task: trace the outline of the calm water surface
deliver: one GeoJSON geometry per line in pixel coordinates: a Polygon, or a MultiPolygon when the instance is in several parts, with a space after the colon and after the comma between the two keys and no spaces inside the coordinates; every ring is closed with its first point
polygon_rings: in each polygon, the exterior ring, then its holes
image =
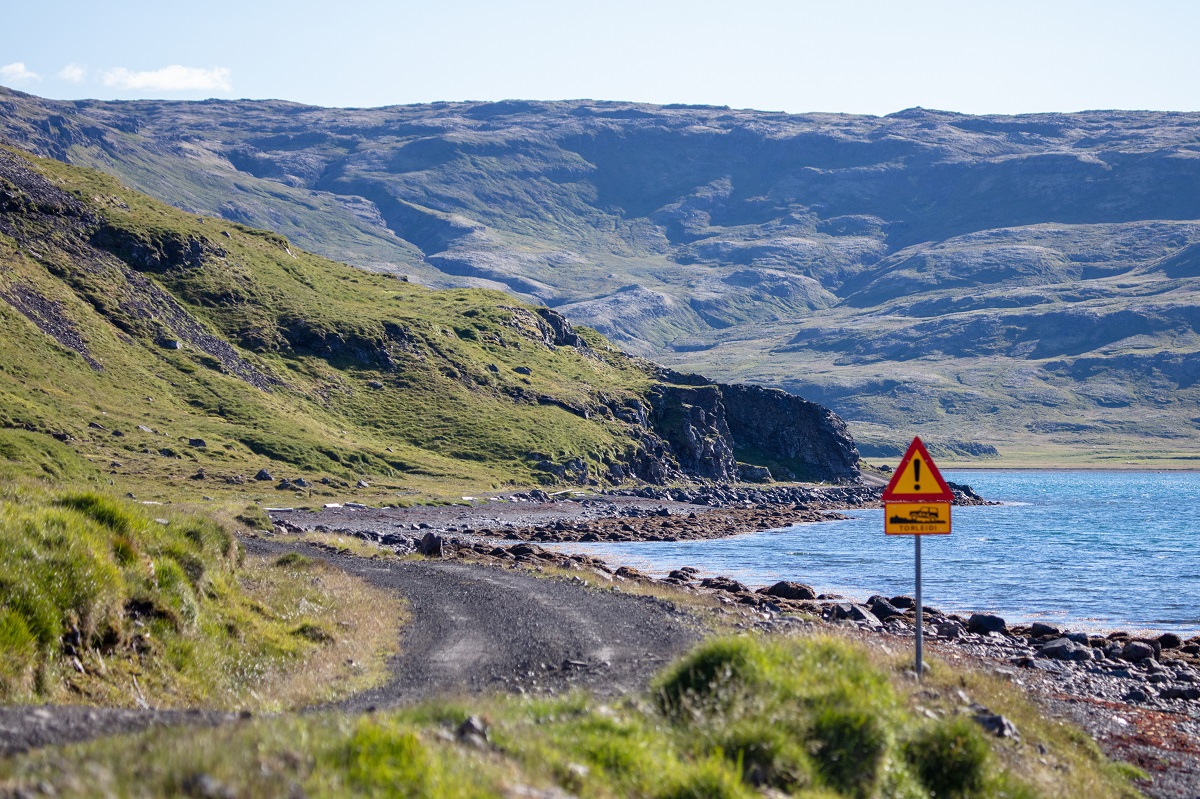
{"type": "MultiPolygon", "coordinates": [[[[945,472],[946,479],[971,485],[984,497],[1009,503],[1001,506],[954,508],[952,535],[925,537],[922,546],[925,602],[946,611],[991,611],[1011,621],[1045,620],[1085,629],[1131,628],[1200,633],[1200,522],[1200,473],[1057,471],[996,471],[945,472]]],[[[913,592],[913,540],[908,537],[884,537],[881,510],[852,511],[853,520],[805,525],[713,541],[573,544],[558,548],[591,553],[659,575],[679,566],[692,565],[709,574],[726,574],[756,586],[787,578],[860,599],[875,593],[890,595],[913,592]]]]}

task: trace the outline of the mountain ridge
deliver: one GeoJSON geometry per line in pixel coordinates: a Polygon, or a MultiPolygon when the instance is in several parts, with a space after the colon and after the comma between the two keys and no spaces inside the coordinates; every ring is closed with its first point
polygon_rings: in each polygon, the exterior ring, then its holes
{"type": "Polygon", "coordinates": [[[596,101],[449,103],[364,109],[327,109],[275,101],[60,103],[7,91],[0,137],[40,152],[98,167],[179,206],[270,229],[358,266],[405,275],[427,285],[492,287],[556,309],[633,352],[726,381],[751,381],[819,398],[847,418],[856,437],[882,453],[899,449],[907,433],[995,448],[1008,460],[1187,462],[1200,442],[1197,401],[1186,378],[1197,351],[1192,253],[1200,231],[1200,113],[1099,111],[1005,117],[910,109],[883,117],[763,112],[596,101]],[[1111,417],[1121,401],[1134,418],[1111,417]]]}

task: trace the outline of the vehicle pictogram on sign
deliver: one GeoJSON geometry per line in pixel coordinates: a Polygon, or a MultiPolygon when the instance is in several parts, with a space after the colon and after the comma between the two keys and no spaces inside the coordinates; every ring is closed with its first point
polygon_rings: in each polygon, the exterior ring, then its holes
{"type": "Polygon", "coordinates": [[[950,504],[945,502],[915,503],[887,502],[884,507],[885,513],[885,533],[889,535],[942,535],[951,533],[950,504]]]}

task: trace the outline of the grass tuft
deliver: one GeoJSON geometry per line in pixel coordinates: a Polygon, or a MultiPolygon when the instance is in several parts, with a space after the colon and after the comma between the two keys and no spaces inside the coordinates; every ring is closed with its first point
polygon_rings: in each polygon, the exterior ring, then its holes
{"type": "Polygon", "coordinates": [[[905,747],[905,757],[913,766],[921,781],[934,796],[950,799],[963,799],[977,794],[984,787],[990,750],[977,725],[966,719],[958,718],[938,722],[920,731],[905,747]]]}
{"type": "Polygon", "coordinates": [[[266,560],[246,560],[231,533],[211,519],[156,508],[154,519],[138,504],[95,492],[56,493],[32,483],[17,481],[0,487],[0,545],[6,554],[0,565],[0,700],[8,702],[83,701],[128,706],[144,695],[155,703],[258,706],[316,699],[362,686],[384,674],[383,657],[394,649],[395,629],[403,615],[397,601],[305,556],[283,557],[287,569],[271,568],[266,560]],[[358,621],[381,608],[381,618],[358,621]],[[346,633],[336,636],[330,631],[334,623],[346,633]]]}
{"type": "Polygon", "coordinates": [[[302,569],[306,569],[311,567],[317,562],[312,558],[297,552],[289,552],[280,556],[274,560],[274,565],[278,567],[302,569]]]}

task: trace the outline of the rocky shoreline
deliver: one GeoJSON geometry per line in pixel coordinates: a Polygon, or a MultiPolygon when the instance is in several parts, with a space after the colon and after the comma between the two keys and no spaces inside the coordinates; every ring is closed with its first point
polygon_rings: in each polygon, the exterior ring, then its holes
{"type": "MultiPolygon", "coordinates": [[[[693,487],[645,487],[594,493],[567,491],[552,494],[539,490],[481,499],[463,497],[463,504],[373,508],[357,503],[329,503],[318,509],[270,509],[271,519],[307,531],[354,535],[386,546],[415,548],[414,542],[430,531],[435,535],[472,541],[481,537],[556,543],[611,541],[670,541],[712,539],[806,523],[846,519],[840,510],[880,507],[881,486],[840,485],[816,487],[783,485],[756,487],[705,484],[693,487]]],[[[958,505],[989,504],[968,486],[952,484],[958,505]]]]}
{"type": "MultiPolygon", "coordinates": [[[[739,489],[705,485],[695,490],[651,487],[596,497],[551,496],[537,491],[471,505],[396,508],[330,507],[318,512],[287,510],[270,513],[278,531],[292,533],[331,533],[357,537],[398,553],[460,559],[496,565],[587,571],[606,581],[656,582],[688,591],[712,594],[722,603],[743,605],[772,617],[795,612],[868,631],[901,636],[915,636],[915,604],[911,598],[874,596],[860,603],[837,594],[822,594],[802,583],[784,582],[755,590],[724,575],[705,577],[692,565],[682,565],[657,579],[628,566],[610,565],[597,556],[548,550],[539,543],[614,541],[672,541],[717,538],[800,523],[845,518],[835,510],[878,504],[878,488],[846,487],[823,488],[787,487],[739,489]]],[[[1200,707],[1200,635],[1186,640],[1171,632],[1151,637],[1120,631],[1100,635],[1038,623],[1010,626],[999,616],[977,613],[962,616],[926,606],[923,617],[929,638],[970,650],[972,654],[1004,661],[1013,668],[1039,671],[1077,682],[1088,697],[1168,711],[1183,703],[1200,707]]],[[[983,503],[968,487],[955,487],[967,502],[983,503]]]]}
{"type": "MultiPolygon", "coordinates": [[[[781,486],[749,489],[705,486],[695,489],[647,488],[599,496],[547,495],[539,491],[468,505],[400,509],[326,508],[318,512],[289,510],[270,513],[278,531],[288,533],[336,533],[366,540],[397,553],[458,560],[489,566],[586,573],[605,582],[657,584],[715,599],[719,605],[744,614],[760,630],[787,629],[799,615],[885,639],[915,638],[915,602],[908,596],[873,596],[862,603],[797,582],[782,582],[755,590],[727,576],[703,576],[695,566],[681,565],[662,579],[594,556],[547,549],[539,544],[602,541],[669,541],[722,537],[809,521],[842,518],[837,510],[878,505],[879,488],[847,487],[814,488],[781,486]]],[[[960,615],[926,607],[922,619],[931,650],[949,659],[965,657],[1042,696],[1042,700],[1089,731],[1111,755],[1134,763],[1153,776],[1153,797],[1194,799],[1200,789],[1200,636],[1184,639],[1173,633],[1150,636],[1118,631],[1100,635],[1045,624],[1011,625],[998,616],[980,613],[960,615]]],[[[954,487],[965,505],[985,503],[968,488],[954,487]]]]}

